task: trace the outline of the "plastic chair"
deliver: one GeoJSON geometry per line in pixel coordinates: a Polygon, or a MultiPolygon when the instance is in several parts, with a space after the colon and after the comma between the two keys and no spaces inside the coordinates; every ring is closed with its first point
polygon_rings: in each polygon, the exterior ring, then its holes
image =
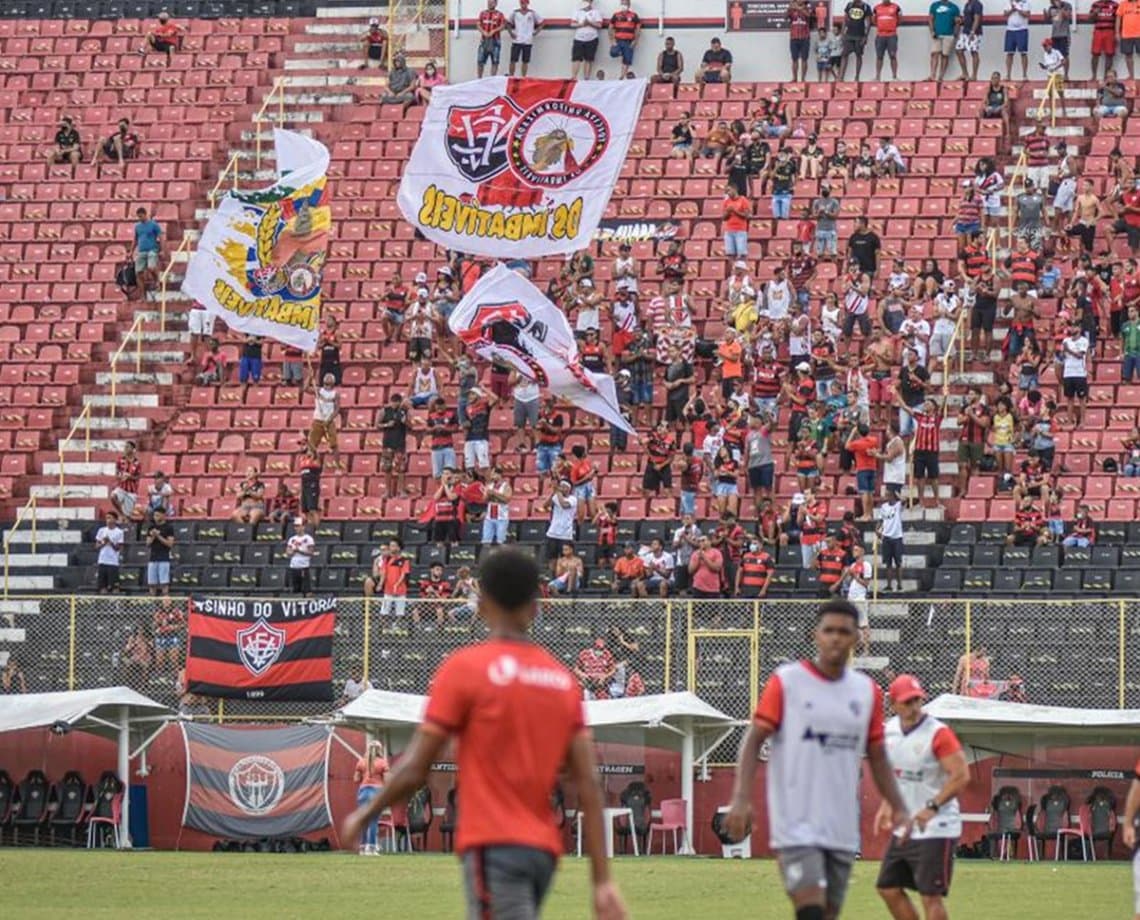
{"type": "Polygon", "coordinates": [[[88,795],[88,787],[78,772],[69,770],[60,781],[53,786],[50,796],[56,807],[50,818],[51,839],[54,843],[57,832],[66,832],[69,841],[73,846],[77,841],[78,832],[87,819],[88,795]]]}
{"type": "Polygon", "coordinates": [[[998,861],[1008,861],[1011,857],[1010,846],[1012,842],[1012,858],[1016,858],[1017,847],[1024,825],[1021,807],[1022,801],[1020,793],[1015,787],[1006,786],[1001,788],[991,801],[990,820],[990,829],[986,835],[992,846],[993,841],[997,841],[998,861]]]}
{"type": "Polygon", "coordinates": [[[675,853],[679,852],[678,843],[678,830],[681,834],[681,839],[687,849],[691,849],[687,829],[687,802],[683,799],[666,799],[661,802],[661,817],[659,822],[650,824],[648,831],[648,838],[647,855],[651,853],[655,833],[661,832],[662,836],[662,855],[665,851],[665,833],[672,832],[675,853]]]}
{"type": "Polygon", "coordinates": [[[120,832],[123,792],[112,792],[104,808],[100,808],[100,802],[96,801],[96,807],[88,820],[86,848],[104,847],[108,830],[115,848],[119,849],[122,845],[120,832]]]}
{"type": "Polygon", "coordinates": [[[1116,797],[1107,787],[1097,786],[1091,792],[1086,800],[1090,813],[1091,830],[1093,843],[1103,840],[1106,844],[1105,858],[1111,859],[1112,846],[1117,828],[1117,804],[1116,797]]]}
{"type": "Polygon", "coordinates": [[[14,828],[14,836],[17,842],[21,828],[31,828],[33,832],[33,845],[39,845],[40,830],[47,820],[49,813],[49,798],[50,786],[43,771],[32,769],[18,786],[18,799],[11,822],[14,828]]]}
{"type": "Polygon", "coordinates": [[[387,832],[389,846],[388,852],[395,853],[397,850],[396,821],[396,817],[391,809],[381,815],[377,823],[378,828],[378,832],[387,832]]]}
{"type": "MultiPolygon", "coordinates": [[[[1049,788],[1040,800],[1038,813],[1040,826],[1035,833],[1043,853],[1048,839],[1054,839],[1056,846],[1060,843],[1059,831],[1071,829],[1070,797],[1066,789],[1058,784],[1049,788]]],[[[1058,855],[1055,850],[1055,860],[1058,855]]]]}
{"type": "MultiPolygon", "coordinates": [[[[1096,855],[1092,837],[1091,814],[1090,807],[1086,804],[1080,807],[1078,813],[1078,828],[1062,827],[1057,829],[1055,843],[1055,862],[1060,860],[1062,839],[1073,837],[1078,837],[1081,843],[1082,861],[1088,861],[1090,850],[1092,861],[1096,862],[1096,855]]],[[[1064,851],[1065,861],[1068,862],[1068,846],[1066,845],[1064,851]]]]}

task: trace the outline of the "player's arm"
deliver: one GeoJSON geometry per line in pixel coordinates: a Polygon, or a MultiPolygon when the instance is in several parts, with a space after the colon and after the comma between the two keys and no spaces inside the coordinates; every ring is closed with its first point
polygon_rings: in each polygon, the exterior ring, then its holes
{"type": "Polygon", "coordinates": [[[590,869],[593,888],[593,902],[595,915],[606,920],[622,920],[628,915],[618,889],[611,879],[604,841],[603,800],[597,777],[592,738],[588,732],[580,731],[571,743],[567,763],[568,772],[579,794],[579,809],[582,816],[582,832],[585,849],[590,860],[590,869]]]}
{"type": "Polygon", "coordinates": [[[1137,815],[1140,811],[1140,764],[1131,782],[1125,804],[1123,820],[1122,839],[1126,847],[1132,848],[1136,847],[1137,837],[1135,824],[1137,815]]]}

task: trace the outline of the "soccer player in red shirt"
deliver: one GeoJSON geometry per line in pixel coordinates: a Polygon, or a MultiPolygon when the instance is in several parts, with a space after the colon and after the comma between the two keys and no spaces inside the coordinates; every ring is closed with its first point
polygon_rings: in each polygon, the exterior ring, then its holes
{"type": "Polygon", "coordinates": [[[858,636],[859,609],[849,601],[834,599],[819,606],[815,629],[816,659],[783,664],[769,679],[739,750],[731,808],[725,822],[730,839],[741,840],[750,831],[754,780],[761,745],[771,737],[772,743],[766,778],[770,837],[797,920],[823,920],[837,917],[842,907],[847,883],[860,844],[858,826],[859,771],[864,752],[884,804],[882,817],[905,839],[911,821],[885,750],[882,691],[868,676],[847,667],[858,636]]]}
{"type": "Polygon", "coordinates": [[[617,887],[610,878],[604,846],[601,791],[597,783],[591,735],[585,726],[580,687],[568,669],[554,656],[531,641],[529,631],[538,610],[539,570],[533,557],[513,549],[499,549],[480,561],[478,612],[491,631],[488,640],[453,653],[434,674],[425,718],[380,793],[345,819],[344,839],[357,840],[362,828],[389,806],[404,801],[426,782],[431,767],[452,737],[456,739],[460,797],[455,847],[461,858],[470,917],[495,918],[535,917],[550,885],[562,844],[549,798],[564,765],[578,790],[585,846],[591,861],[594,913],[599,920],[623,920],[628,915],[617,887]]]}

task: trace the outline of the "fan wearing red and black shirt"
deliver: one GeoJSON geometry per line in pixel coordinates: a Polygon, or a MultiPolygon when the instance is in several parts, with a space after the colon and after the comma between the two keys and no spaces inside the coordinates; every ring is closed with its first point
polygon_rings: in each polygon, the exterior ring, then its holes
{"type": "MultiPolygon", "coordinates": [[[[452,597],[454,586],[453,580],[446,577],[443,565],[437,562],[431,565],[428,578],[419,580],[417,587],[419,597],[437,602],[432,605],[432,611],[437,624],[443,624],[448,618],[448,605],[440,601],[452,597]]],[[[413,622],[419,622],[421,616],[420,605],[412,605],[412,616],[413,622]]]]}
{"type": "Polygon", "coordinates": [[[549,652],[532,642],[528,634],[538,609],[539,571],[532,555],[500,548],[480,561],[478,614],[491,630],[488,640],[452,653],[434,674],[424,720],[378,795],[346,818],[342,831],[345,840],[357,840],[364,827],[385,809],[404,801],[426,783],[432,766],[454,738],[461,800],[456,829],[456,850],[460,856],[470,916],[495,918],[538,915],[564,845],[551,805],[551,792],[565,767],[578,793],[584,844],[590,859],[593,912],[601,920],[624,920],[628,912],[610,875],[605,850],[601,792],[597,780],[592,738],[585,726],[580,687],[569,670],[549,652]]]}
{"type": "Polygon", "coordinates": [[[165,53],[168,66],[172,63],[172,52],[180,46],[183,30],[180,26],[170,21],[169,13],[163,11],[158,14],[158,23],[152,32],[147,35],[145,45],[139,49],[139,54],[145,56],[148,49],[161,53],[165,53]]]}
{"type": "Polygon", "coordinates": [[[491,75],[496,76],[499,68],[501,52],[501,33],[506,27],[506,17],[497,8],[497,0],[488,0],[487,8],[479,13],[477,24],[480,39],[477,55],[477,76],[482,79],[487,61],[491,62],[491,75]]]}
{"type": "Polygon", "coordinates": [[[924,507],[938,508],[938,482],[940,473],[939,462],[942,415],[935,398],[929,397],[924,400],[922,410],[908,408],[901,398],[897,399],[897,406],[911,417],[915,425],[915,432],[912,446],[913,476],[918,488],[919,498],[924,507]],[[929,506],[926,500],[924,483],[929,485],[931,490],[931,498],[929,506]]]}
{"type": "Polygon", "coordinates": [[[811,37],[814,18],[813,13],[805,0],[790,0],[786,15],[788,20],[789,36],[789,47],[792,65],[792,82],[801,82],[807,80],[807,68],[811,50],[811,37]]]}
{"type": "Polygon", "coordinates": [[[676,450],[676,441],[667,421],[661,420],[647,440],[647,455],[643,474],[642,487],[645,497],[659,495],[662,487],[668,490],[672,490],[672,463],[676,450]]]}
{"type": "Polygon", "coordinates": [[[1093,33],[1091,41],[1091,64],[1092,80],[1097,81],[1100,56],[1104,55],[1106,60],[1105,67],[1106,73],[1112,66],[1116,51],[1116,43],[1115,30],[1118,6],[1115,0],[1094,0],[1088,11],[1088,18],[1093,24],[1093,33]]]}
{"type": "Polygon", "coordinates": [[[1049,543],[1049,532],[1046,526],[1046,520],[1040,509],[1035,506],[1032,496],[1025,495],[1020,501],[1014,513],[1013,531],[1006,536],[1006,544],[1012,546],[1035,546],[1049,543]]]}

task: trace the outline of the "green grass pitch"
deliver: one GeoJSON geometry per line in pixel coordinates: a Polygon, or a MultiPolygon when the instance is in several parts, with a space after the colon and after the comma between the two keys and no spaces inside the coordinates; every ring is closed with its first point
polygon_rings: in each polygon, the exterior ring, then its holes
{"type": "MultiPolygon", "coordinates": [[[[348,917],[462,918],[460,873],[454,858],[436,854],[363,857],[347,854],[270,855],[151,852],[133,853],[4,849],[0,854],[2,916],[23,920],[74,918],[210,918],[339,920],[348,917]]],[[[1036,865],[962,861],[956,865],[949,909],[958,920],[1127,920],[1131,915],[1131,874],[1127,863],[1036,865]]],[[[786,920],[791,917],[772,861],[629,857],[617,859],[614,871],[635,920],[716,917],[786,920]]],[[[564,859],[544,913],[545,920],[582,920],[589,916],[587,872],[584,860],[564,859]]],[[[888,917],[873,889],[878,864],[863,861],[855,867],[843,917],[856,919],[888,917]]]]}

